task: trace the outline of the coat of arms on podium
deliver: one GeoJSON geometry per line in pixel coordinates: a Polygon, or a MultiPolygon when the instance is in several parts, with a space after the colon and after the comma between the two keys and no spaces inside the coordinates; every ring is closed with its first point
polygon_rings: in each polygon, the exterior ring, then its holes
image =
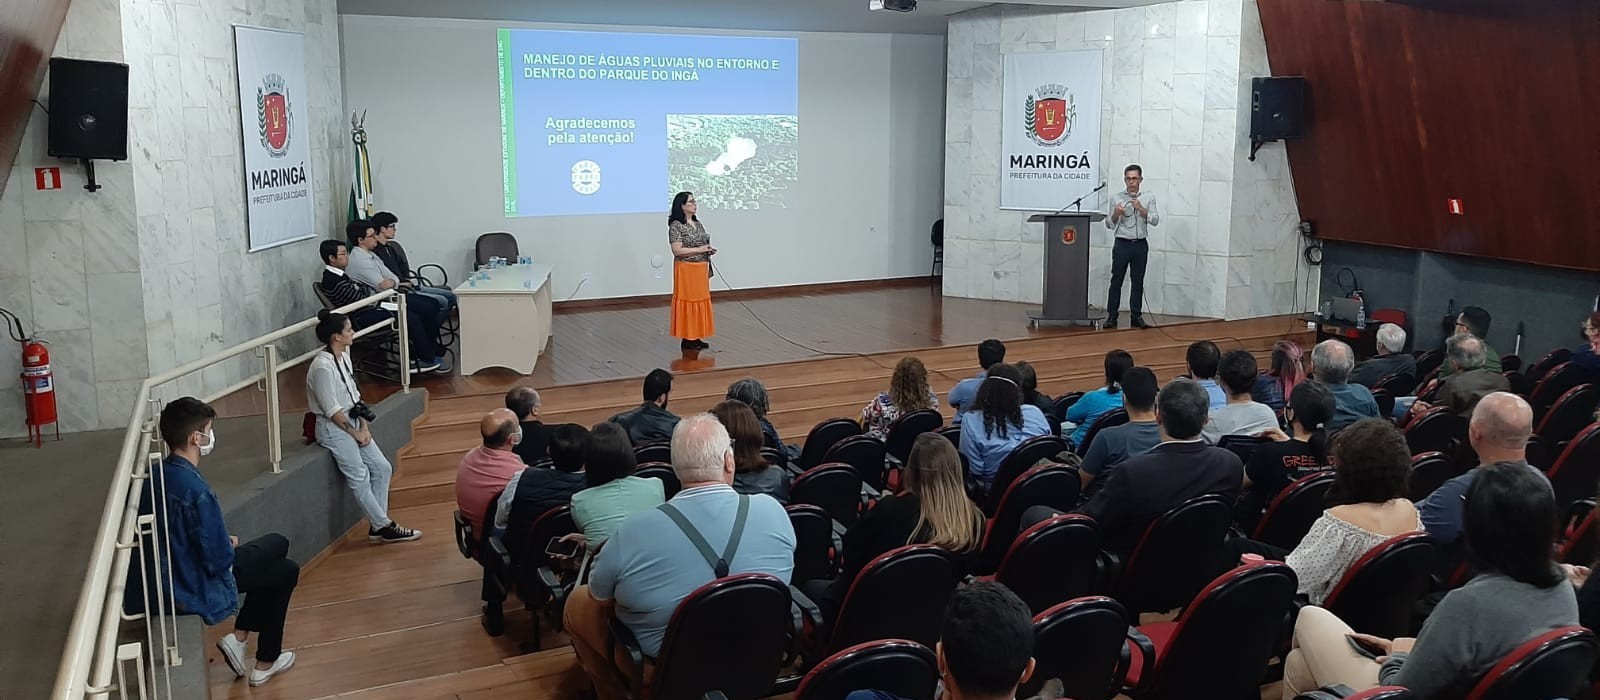
{"type": "Polygon", "coordinates": [[[1067,225],[1062,227],[1062,232],[1061,236],[1063,244],[1070,245],[1075,244],[1077,237],[1077,231],[1075,226],[1071,225],[1067,225]]]}

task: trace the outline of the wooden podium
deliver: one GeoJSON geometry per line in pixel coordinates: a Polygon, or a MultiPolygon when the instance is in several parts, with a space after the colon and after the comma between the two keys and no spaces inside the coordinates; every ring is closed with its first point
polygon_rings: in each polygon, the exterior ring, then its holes
{"type": "Polygon", "coordinates": [[[1089,255],[1091,226],[1104,220],[1107,214],[1097,211],[1074,211],[1032,215],[1026,221],[1043,223],[1047,226],[1044,245],[1043,286],[1043,309],[1029,313],[1030,326],[1035,327],[1046,324],[1098,324],[1104,317],[1092,316],[1089,309],[1089,255]]]}

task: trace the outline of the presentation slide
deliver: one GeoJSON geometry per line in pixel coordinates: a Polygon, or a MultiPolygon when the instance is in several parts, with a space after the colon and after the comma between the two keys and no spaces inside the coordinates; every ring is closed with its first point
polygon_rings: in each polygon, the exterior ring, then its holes
{"type": "Polygon", "coordinates": [[[505,29],[498,31],[504,201],[505,216],[537,216],[666,212],[676,191],[693,191],[702,210],[784,209],[799,177],[798,39],[786,38],[505,29]]]}

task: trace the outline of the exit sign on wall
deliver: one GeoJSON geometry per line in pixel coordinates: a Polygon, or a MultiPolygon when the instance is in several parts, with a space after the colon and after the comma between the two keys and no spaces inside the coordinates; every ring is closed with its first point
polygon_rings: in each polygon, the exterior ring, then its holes
{"type": "Polygon", "coordinates": [[[1464,209],[1462,200],[1459,198],[1447,198],[1447,208],[1449,213],[1453,215],[1464,215],[1464,209]]]}

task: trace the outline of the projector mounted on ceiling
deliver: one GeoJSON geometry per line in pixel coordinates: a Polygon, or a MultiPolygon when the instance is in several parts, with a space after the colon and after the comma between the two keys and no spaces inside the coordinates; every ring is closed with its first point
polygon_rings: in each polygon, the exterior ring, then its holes
{"type": "Polygon", "coordinates": [[[907,13],[915,11],[917,7],[917,0],[869,0],[869,9],[872,11],[889,11],[907,13]]]}

